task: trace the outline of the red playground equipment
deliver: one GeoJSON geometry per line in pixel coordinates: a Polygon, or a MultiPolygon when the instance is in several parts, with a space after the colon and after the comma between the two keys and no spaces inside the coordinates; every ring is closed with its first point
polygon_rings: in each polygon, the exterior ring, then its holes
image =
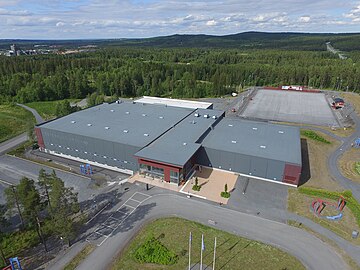
{"type": "Polygon", "coordinates": [[[342,196],[340,196],[338,200],[337,204],[336,204],[332,202],[325,201],[319,198],[313,201],[311,205],[312,206],[311,208],[315,215],[321,218],[325,218],[329,220],[337,220],[342,218],[343,214],[342,212],[344,208],[346,205],[346,201],[344,197],[342,196]],[[337,210],[338,212],[338,214],[337,215],[329,216],[323,216],[322,213],[326,206],[329,206],[337,210]]]}

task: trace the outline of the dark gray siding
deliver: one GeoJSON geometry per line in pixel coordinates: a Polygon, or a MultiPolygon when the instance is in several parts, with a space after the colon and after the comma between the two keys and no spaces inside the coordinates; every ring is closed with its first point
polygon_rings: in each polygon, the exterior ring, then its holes
{"type": "Polygon", "coordinates": [[[228,170],[245,174],[264,178],[277,181],[282,181],[285,164],[284,162],[257,157],[249,156],[238,153],[231,152],[203,147],[198,151],[197,159],[197,163],[204,166],[208,166],[221,169],[228,170]]]}
{"type": "Polygon", "coordinates": [[[41,128],[45,146],[46,149],[67,155],[107,165],[129,170],[136,171],[138,170],[138,164],[134,154],[141,149],[137,147],[109,141],[105,141],[100,139],[94,138],[52,130],[44,128],[41,128]]]}

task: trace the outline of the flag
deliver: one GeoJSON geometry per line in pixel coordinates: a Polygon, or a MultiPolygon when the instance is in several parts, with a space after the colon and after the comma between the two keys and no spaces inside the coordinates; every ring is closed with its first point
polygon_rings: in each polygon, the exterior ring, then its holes
{"type": "Polygon", "coordinates": [[[201,247],[203,252],[205,250],[205,246],[203,234],[202,235],[202,246],[201,247]]]}

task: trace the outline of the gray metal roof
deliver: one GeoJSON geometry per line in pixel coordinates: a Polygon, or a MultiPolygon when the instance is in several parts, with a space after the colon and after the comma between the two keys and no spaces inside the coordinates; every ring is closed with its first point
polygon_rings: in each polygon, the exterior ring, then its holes
{"type": "Polygon", "coordinates": [[[175,126],[155,141],[135,154],[138,157],[180,166],[185,165],[188,160],[192,157],[201,146],[201,141],[198,140],[208,131],[210,131],[212,125],[219,121],[224,113],[223,111],[208,109],[198,109],[188,116],[175,126]]]}
{"type": "Polygon", "coordinates": [[[281,125],[237,119],[224,118],[222,121],[220,121],[205,139],[202,144],[204,147],[231,152],[240,153],[246,155],[282,161],[295,164],[301,164],[301,155],[300,132],[299,127],[281,125]]]}
{"type": "Polygon", "coordinates": [[[160,104],[170,106],[180,107],[184,108],[197,109],[201,108],[202,109],[209,109],[214,104],[207,102],[199,101],[187,100],[179,99],[163,98],[147,96],[143,96],[143,97],[136,100],[134,102],[138,103],[155,104],[160,104]]]}
{"type": "Polygon", "coordinates": [[[140,147],[144,147],[194,111],[193,109],[180,108],[169,106],[147,104],[128,102],[106,104],[106,103],[86,109],[40,125],[40,129],[48,129],[86,136],[140,147]]]}

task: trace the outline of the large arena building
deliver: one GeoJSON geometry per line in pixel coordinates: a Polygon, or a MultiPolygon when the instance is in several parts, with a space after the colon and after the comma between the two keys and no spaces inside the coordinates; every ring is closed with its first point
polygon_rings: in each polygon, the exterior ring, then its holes
{"type": "Polygon", "coordinates": [[[35,128],[40,150],[55,155],[109,169],[130,174],[137,172],[178,185],[190,178],[196,169],[203,166],[229,171],[255,178],[296,186],[299,182],[301,171],[301,152],[299,127],[295,127],[259,122],[227,118],[224,111],[213,110],[211,103],[204,103],[191,101],[148,98],[131,102],[118,101],[110,104],[104,103],[39,125],[35,128]]]}

